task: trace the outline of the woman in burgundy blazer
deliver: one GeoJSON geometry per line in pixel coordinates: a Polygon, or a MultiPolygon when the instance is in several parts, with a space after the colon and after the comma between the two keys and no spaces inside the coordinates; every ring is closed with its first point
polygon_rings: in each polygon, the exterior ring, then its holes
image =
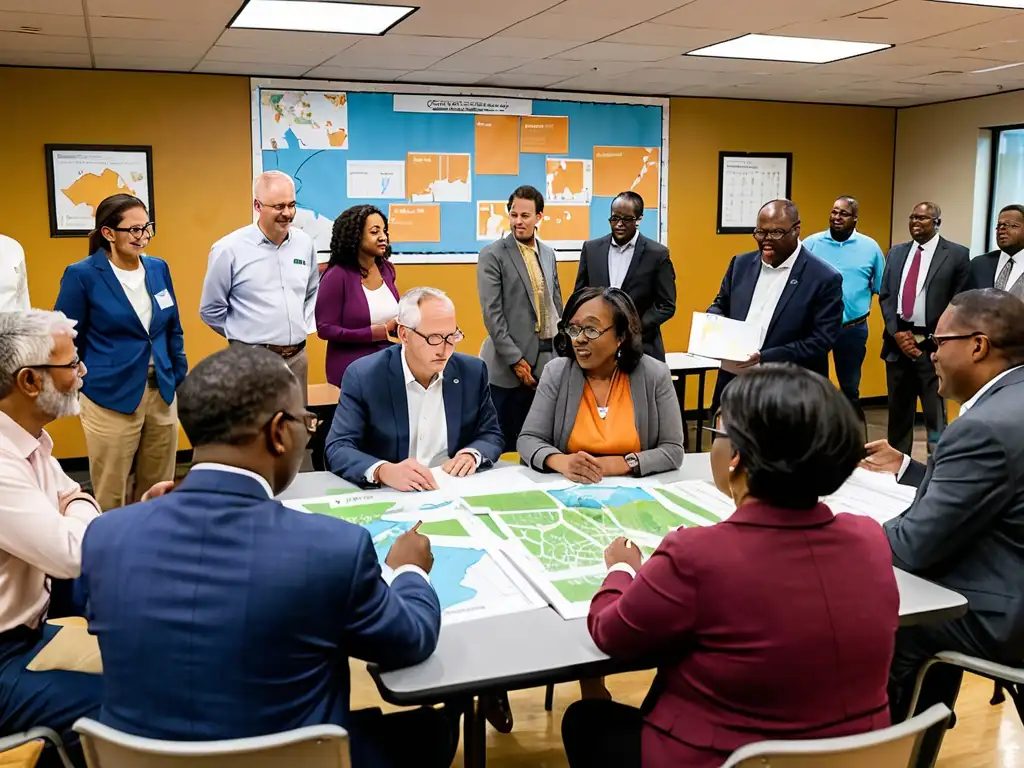
{"type": "Polygon", "coordinates": [[[596,645],[615,659],[657,658],[662,664],[642,710],[611,701],[585,700],[573,704],[563,717],[562,734],[570,766],[641,766],[645,768],[716,768],[738,747],[760,740],[836,737],[889,726],[886,687],[898,621],[899,597],[888,543],[880,526],[871,518],[834,513],[817,499],[840,488],[864,454],[862,428],[851,406],[829,381],[810,371],[789,364],[759,366],[731,383],[722,396],[722,437],[716,438],[711,455],[716,485],[734,499],[737,509],[726,521],[710,527],[681,528],[669,534],[642,568],[638,549],[619,538],[605,552],[610,571],[591,606],[587,624],[596,645]]]}
{"type": "Polygon", "coordinates": [[[326,375],[329,383],[339,386],[344,372],[353,361],[389,346],[388,335],[394,331],[394,315],[387,321],[373,322],[370,296],[386,310],[392,296],[396,317],[398,297],[395,268],[391,263],[386,216],[374,206],[360,205],[345,210],[334,222],[329,263],[321,279],[315,309],[318,336],[328,342],[326,354],[326,375]]]}

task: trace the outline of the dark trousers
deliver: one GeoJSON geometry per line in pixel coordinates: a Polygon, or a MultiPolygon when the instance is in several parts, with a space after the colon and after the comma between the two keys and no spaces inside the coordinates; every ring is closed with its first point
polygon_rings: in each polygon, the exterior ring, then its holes
{"type": "Polygon", "coordinates": [[[457,716],[448,714],[447,709],[421,708],[384,715],[378,708],[352,711],[348,719],[353,768],[448,768],[453,761],[457,745],[459,721],[457,716]]]}
{"type": "Polygon", "coordinates": [[[841,390],[854,407],[863,422],[864,415],[860,405],[859,385],[861,380],[863,363],[866,355],[866,345],[868,337],[868,324],[864,322],[857,325],[842,328],[835,342],[832,354],[834,370],[841,390]]]}
{"type": "MultiPolygon", "coordinates": [[[[1021,661],[1001,659],[993,644],[973,614],[969,613],[963,617],[949,622],[903,627],[898,630],[888,689],[893,725],[901,722],[909,716],[908,712],[918,673],[923,663],[941,651],[955,651],[982,658],[1018,665],[1021,661]]],[[[937,703],[943,703],[952,710],[959,692],[963,672],[959,668],[945,664],[936,664],[930,668],[924,680],[914,714],[918,714],[937,703]]],[[[915,765],[921,768],[931,766],[939,750],[943,733],[931,731],[925,737],[915,765]]]]}
{"type": "Polygon", "coordinates": [[[610,700],[588,699],[575,702],[565,712],[561,725],[563,743],[569,768],[603,768],[610,765],[619,768],[641,768],[641,740],[643,724],[643,715],[640,709],[610,700]]]}
{"type": "Polygon", "coordinates": [[[901,352],[895,361],[886,361],[886,374],[888,394],[888,441],[892,447],[908,455],[912,452],[917,401],[921,401],[927,433],[928,450],[930,454],[947,424],[945,402],[938,394],[938,379],[928,351],[924,351],[917,359],[911,359],[901,352]]]}
{"type": "Polygon", "coordinates": [[[490,392],[504,438],[504,452],[516,452],[516,443],[534,399],[535,390],[523,385],[513,388],[507,388],[490,385],[490,392]]]}
{"type": "MultiPolygon", "coordinates": [[[[75,765],[86,766],[78,738],[72,729],[74,722],[81,717],[97,718],[100,707],[102,687],[102,676],[66,671],[31,672],[26,670],[27,665],[60,628],[46,625],[40,630],[31,630],[26,627],[18,627],[0,635],[0,736],[6,736],[40,726],[48,727],[59,733],[75,765]]],[[[46,749],[40,766],[60,766],[59,758],[53,750],[46,749]]]]}

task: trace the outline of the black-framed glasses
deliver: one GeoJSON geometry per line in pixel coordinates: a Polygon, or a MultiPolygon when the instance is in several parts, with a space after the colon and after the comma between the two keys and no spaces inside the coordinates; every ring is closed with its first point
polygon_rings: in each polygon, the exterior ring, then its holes
{"type": "Polygon", "coordinates": [[[47,370],[62,369],[72,370],[77,372],[83,364],[80,357],[76,356],[71,362],[62,364],[44,364],[23,366],[15,372],[17,374],[18,371],[26,369],[43,369],[47,370]]]}
{"type": "Polygon", "coordinates": [[[623,223],[635,223],[643,217],[631,216],[627,216],[611,215],[608,220],[610,224],[623,223]]]}
{"type": "Polygon", "coordinates": [[[572,324],[565,327],[565,333],[574,341],[578,339],[582,336],[586,339],[590,341],[596,340],[615,326],[611,325],[602,330],[591,326],[581,326],[572,324]]]}
{"type": "Polygon", "coordinates": [[[131,234],[132,238],[138,238],[144,235],[151,238],[155,236],[155,222],[151,221],[142,226],[122,227],[110,227],[113,231],[131,234]]]}
{"type": "Polygon", "coordinates": [[[794,231],[799,226],[800,222],[796,222],[793,226],[786,230],[773,230],[753,229],[753,236],[755,240],[762,240],[766,239],[772,241],[778,241],[794,231]]]}
{"type": "Polygon", "coordinates": [[[1009,230],[1014,230],[1019,229],[1023,226],[1020,223],[1003,221],[997,223],[994,230],[998,231],[1006,229],[1009,230]]]}
{"type": "Polygon", "coordinates": [[[937,221],[937,217],[932,216],[928,215],[921,215],[913,214],[908,217],[910,222],[920,223],[924,223],[930,221],[937,221]]]}
{"type": "Polygon", "coordinates": [[[296,210],[297,205],[296,201],[292,201],[270,205],[263,202],[256,198],[256,201],[261,207],[268,208],[277,212],[281,213],[287,210],[293,211],[296,210]]]}
{"type": "Polygon", "coordinates": [[[423,334],[415,328],[404,326],[425,340],[428,345],[433,346],[440,346],[444,343],[454,347],[464,339],[464,333],[458,328],[452,333],[446,335],[438,334],[423,334]]]}
{"type": "Polygon", "coordinates": [[[279,412],[283,421],[295,421],[303,424],[310,435],[315,434],[320,422],[319,418],[314,414],[308,411],[304,411],[300,417],[284,411],[279,412]]]}
{"type": "Polygon", "coordinates": [[[830,215],[834,217],[838,217],[844,219],[853,218],[854,214],[852,212],[833,209],[830,215]]]}
{"type": "Polygon", "coordinates": [[[972,333],[953,335],[938,335],[932,334],[928,336],[928,340],[937,348],[950,341],[961,340],[965,340],[985,335],[983,332],[970,332],[972,333]]]}

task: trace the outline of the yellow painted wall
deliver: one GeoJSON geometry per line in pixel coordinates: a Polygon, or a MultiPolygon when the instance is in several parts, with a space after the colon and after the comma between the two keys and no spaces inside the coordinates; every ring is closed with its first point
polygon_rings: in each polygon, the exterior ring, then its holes
{"type": "MultiPolygon", "coordinates": [[[[16,150],[5,152],[6,183],[0,191],[0,203],[7,214],[1,230],[25,245],[33,305],[52,308],[64,267],[86,255],[85,239],[50,239],[43,144],[47,143],[152,144],[158,233],[149,251],[169,261],[179,300],[189,361],[192,365],[224,344],[198,318],[198,306],[209,246],[222,235],[250,222],[251,146],[248,78],[239,77],[0,68],[0,90],[20,95],[0,125],[0,146],[16,150]]],[[[888,246],[895,114],[887,109],[673,98],[670,111],[669,241],[678,277],[678,315],[664,330],[668,350],[685,350],[692,310],[703,310],[713,298],[731,256],[754,247],[749,236],[715,235],[718,151],[727,150],[794,152],[794,198],[802,210],[805,233],[825,228],[831,204],[839,194],[853,194],[862,201],[861,230],[888,246]]],[[[462,350],[476,354],[485,335],[476,292],[475,265],[398,266],[399,289],[427,284],[448,291],[459,309],[459,322],[467,336],[462,350]]],[[[865,396],[884,395],[884,374],[878,355],[880,322],[874,317],[862,392],[865,396]]],[[[70,419],[51,425],[59,457],[84,456],[84,441],[77,420],[70,419]]],[[[310,382],[324,381],[324,343],[310,338],[310,382]]],[[[566,299],[575,279],[576,263],[560,263],[558,270],[566,299]]],[[[689,387],[690,408],[695,405],[695,387],[689,387]]]]}

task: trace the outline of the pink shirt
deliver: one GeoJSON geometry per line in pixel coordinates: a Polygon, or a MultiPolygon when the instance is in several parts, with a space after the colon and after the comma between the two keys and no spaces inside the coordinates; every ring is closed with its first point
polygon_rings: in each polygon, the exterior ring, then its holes
{"type": "Polygon", "coordinates": [[[0,632],[22,625],[36,627],[47,606],[49,598],[47,577],[72,578],[79,576],[81,568],[81,547],[86,527],[99,513],[98,504],[65,474],[52,454],[53,441],[44,430],[37,440],[5,413],[0,410],[0,632]]]}

